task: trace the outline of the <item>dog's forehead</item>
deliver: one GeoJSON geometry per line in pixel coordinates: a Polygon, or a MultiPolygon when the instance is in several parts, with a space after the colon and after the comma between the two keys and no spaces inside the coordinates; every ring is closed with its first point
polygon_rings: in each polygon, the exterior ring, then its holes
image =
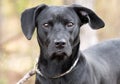
{"type": "Polygon", "coordinates": [[[52,14],[57,14],[55,15],[59,14],[63,14],[67,12],[65,11],[69,12],[68,11],[70,12],[71,11],[68,7],[62,6],[49,6],[46,11],[47,11],[52,14]]]}
{"type": "Polygon", "coordinates": [[[74,16],[75,18],[75,14],[74,10],[68,7],[62,6],[49,6],[43,10],[39,15],[41,18],[55,18],[59,16],[62,18],[70,18],[68,19],[72,18],[70,19],[75,19],[74,16]]]}
{"type": "Polygon", "coordinates": [[[65,12],[70,12],[72,11],[68,8],[64,6],[49,6],[47,11],[49,11],[49,13],[57,15],[62,14],[66,13],[65,14],[67,13],[65,12]]]}

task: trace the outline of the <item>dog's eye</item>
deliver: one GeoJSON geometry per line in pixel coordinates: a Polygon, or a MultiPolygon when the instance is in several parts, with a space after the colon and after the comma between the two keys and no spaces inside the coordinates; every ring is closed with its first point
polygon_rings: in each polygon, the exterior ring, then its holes
{"type": "Polygon", "coordinates": [[[73,27],[74,25],[74,23],[72,22],[68,22],[66,25],[66,27],[73,27]]]}
{"type": "Polygon", "coordinates": [[[50,25],[47,23],[45,23],[41,26],[43,26],[43,28],[49,28],[50,25]]]}

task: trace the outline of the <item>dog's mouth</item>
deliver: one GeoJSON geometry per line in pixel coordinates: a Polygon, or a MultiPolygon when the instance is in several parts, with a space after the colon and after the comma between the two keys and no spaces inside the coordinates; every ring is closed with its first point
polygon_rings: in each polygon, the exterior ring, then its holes
{"type": "Polygon", "coordinates": [[[66,53],[60,50],[58,50],[52,54],[51,59],[54,60],[56,60],[54,59],[61,61],[59,60],[63,60],[67,58],[68,57],[66,53]]]}

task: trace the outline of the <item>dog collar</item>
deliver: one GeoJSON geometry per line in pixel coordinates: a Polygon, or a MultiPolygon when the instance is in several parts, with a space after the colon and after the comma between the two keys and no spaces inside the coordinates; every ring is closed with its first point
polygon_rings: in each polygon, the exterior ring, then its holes
{"type": "MultiPolygon", "coordinates": [[[[77,64],[79,60],[80,56],[79,54],[77,58],[71,67],[70,68],[70,69],[63,73],[62,74],[51,77],[49,78],[55,78],[53,79],[59,78],[66,75],[72,71],[73,69],[77,64]]],[[[36,70],[35,68],[36,72],[37,73],[43,77],[45,77],[38,68],[38,64],[36,64],[36,70]]]]}

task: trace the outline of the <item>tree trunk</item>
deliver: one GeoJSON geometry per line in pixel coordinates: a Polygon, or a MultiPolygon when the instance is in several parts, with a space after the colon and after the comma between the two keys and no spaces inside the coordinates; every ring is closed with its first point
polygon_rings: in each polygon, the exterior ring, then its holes
{"type": "MultiPolygon", "coordinates": [[[[2,28],[1,30],[2,26],[2,18],[1,5],[2,5],[0,0],[0,42],[1,44],[2,34],[2,28]]],[[[2,45],[0,45],[0,56],[3,56],[1,55],[2,51],[2,45]]]]}

